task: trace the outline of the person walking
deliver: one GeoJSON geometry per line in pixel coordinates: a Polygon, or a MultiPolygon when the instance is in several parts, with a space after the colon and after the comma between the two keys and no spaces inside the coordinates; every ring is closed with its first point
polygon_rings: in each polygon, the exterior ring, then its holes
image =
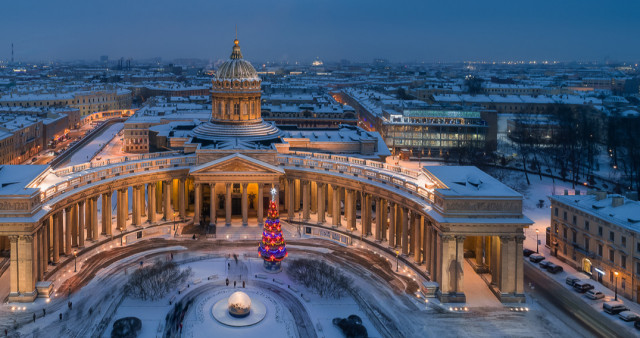
{"type": "Polygon", "coordinates": [[[61,312],[59,315],[59,320],[61,321],[63,316],[61,312]]]}
{"type": "Polygon", "coordinates": [[[46,316],[46,309],[43,308],[43,317],[46,316]]]}
{"type": "Polygon", "coordinates": [[[33,313],[33,320],[34,324],[36,320],[36,315],[37,314],[33,313]]]}

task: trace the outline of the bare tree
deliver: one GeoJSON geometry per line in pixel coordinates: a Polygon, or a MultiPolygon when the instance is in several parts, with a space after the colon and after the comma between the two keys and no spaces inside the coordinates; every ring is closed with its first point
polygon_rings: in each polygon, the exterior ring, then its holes
{"type": "Polygon", "coordinates": [[[181,270],[177,264],[173,262],[156,261],[153,265],[138,269],[131,275],[125,289],[127,295],[135,298],[139,298],[143,300],[156,300],[161,298],[174,288],[183,283],[192,275],[191,267],[181,270]]]}
{"type": "Polygon", "coordinates": [[[351,283],[351,279],[342,274],[338,269],[322,261],[307,259],[296,259],[288,262],[287,273],[292,279],[310,289],[322,297],[340,298],[346,294],[350,287],[351,283]]]}

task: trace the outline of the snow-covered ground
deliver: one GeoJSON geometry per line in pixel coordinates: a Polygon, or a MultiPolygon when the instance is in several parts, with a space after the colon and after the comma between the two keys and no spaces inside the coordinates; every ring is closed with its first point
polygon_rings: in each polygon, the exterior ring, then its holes
{"type": "Polygon", "coordinates": [[[103,132],[98,135],[84,146],[75,152],[68,161],[62,164],[61,166],[71,166],[80,164],[88,162],[101,150],[104,145],[112,140],[123,127],[125,123],[115,123],[110,126],[106,128],[103,132]]]}

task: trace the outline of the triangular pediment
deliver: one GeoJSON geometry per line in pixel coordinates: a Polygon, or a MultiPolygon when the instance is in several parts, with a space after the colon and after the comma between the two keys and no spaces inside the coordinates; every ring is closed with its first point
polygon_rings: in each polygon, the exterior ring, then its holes
{"type": "Polygon", "coordinates": [[[284,173],[283,169],[260,160],[237,153],[200,165],[191,169],[190,174],[195,175],[218,174],[224,173],[229,174],[240,174],[244,173],[259,174],[276,174],[280,175],[284,173]]]}

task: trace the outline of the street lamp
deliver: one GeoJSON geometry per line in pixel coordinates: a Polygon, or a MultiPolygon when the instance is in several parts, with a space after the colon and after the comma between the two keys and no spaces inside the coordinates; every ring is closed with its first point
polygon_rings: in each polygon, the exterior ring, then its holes
{"type": "Polygon", "coordinates": [[[539,247],[538,249],[539,244],[539,240],[538,237],[539,233],[539,229],[536,229],[536,253],[539,253],[539,247]]]}
{"type": "Polygon", "coordinates": [[[618,271],[614,272],[614,276],[615,276],[614,280],[615,286],[615,301],[619,300],[617,298],[617,282],[618,272],[616,272],[618,271]]]}
{"type": "Polygon", "coordinates": [[[74,255],[74,272],[77,272],[77,252],[75,249],[73,253],[74,255]]]}
{"type": "Polygon", "coordinates": [[[398,272],[398,264],[399,250],[396,250],[396,272],[398,272]]]}

